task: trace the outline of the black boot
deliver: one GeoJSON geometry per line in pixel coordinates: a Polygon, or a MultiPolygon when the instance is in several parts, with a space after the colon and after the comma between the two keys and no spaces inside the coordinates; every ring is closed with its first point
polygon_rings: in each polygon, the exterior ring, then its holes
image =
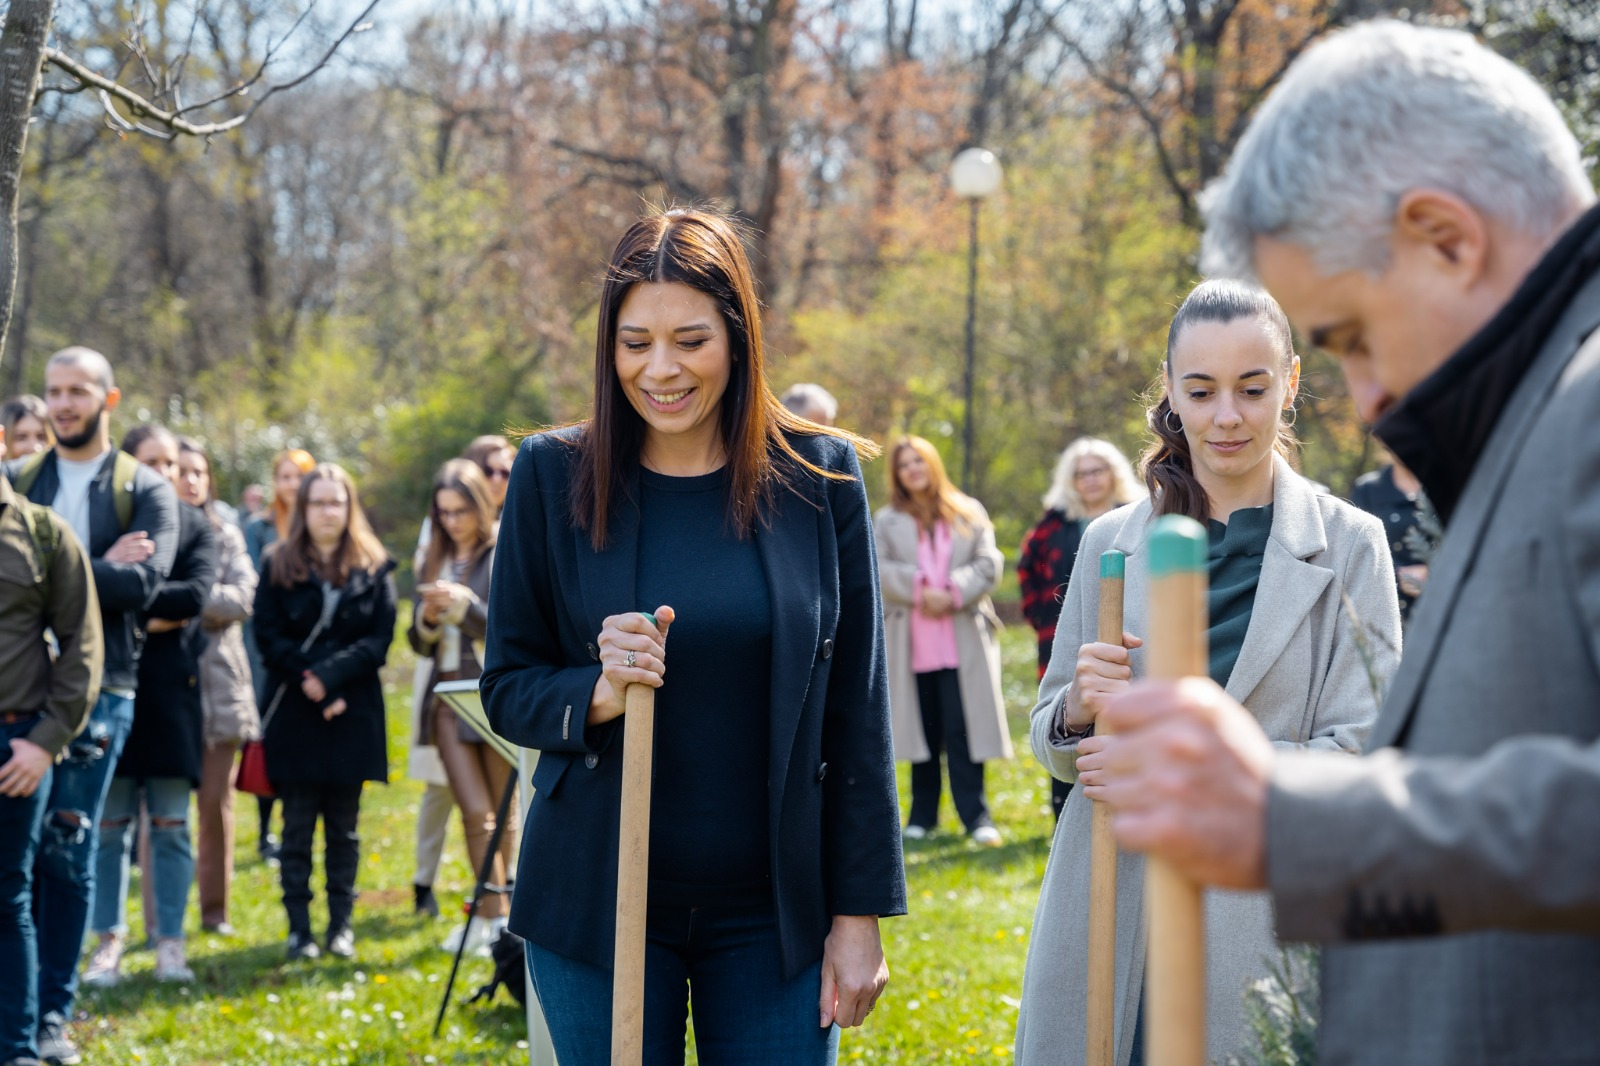
{"type": "Polygon", "coordinates": [[[431,885],[414,884],[414,914],[425,914],[431,917],[439,917],[439,906],[431,885]]]}

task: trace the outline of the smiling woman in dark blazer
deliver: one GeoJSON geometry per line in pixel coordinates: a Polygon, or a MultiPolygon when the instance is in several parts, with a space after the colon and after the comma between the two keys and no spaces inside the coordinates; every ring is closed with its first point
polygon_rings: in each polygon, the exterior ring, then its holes
{"type": "Polygon", "coordinates": [[[608,1062],[625,688],[632,682],[658,686],[651,824],[645,1018],[646,1064],[682,1062],[689,999],[702,1063],[832,1063],[840,1026],[860,1025],[888,980],[876,920],[905,910],[880,603],[870,519],[856,451],[876,452],[870,442],[799,419],[780,406],[765,382],[757,299],[738,230],[722,215],[677,210],[636,222],[613,252],[600,304],[593,420],[525,440],[514,466],[494,570],[483,691],[490,722],[506,738],[539,751],[510,926],[529,940],[530,969],[563,1066],[608,1062]]]}

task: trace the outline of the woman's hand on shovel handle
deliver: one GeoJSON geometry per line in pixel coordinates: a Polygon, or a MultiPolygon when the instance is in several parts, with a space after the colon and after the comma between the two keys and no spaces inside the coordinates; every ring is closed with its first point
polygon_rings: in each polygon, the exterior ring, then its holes
{"type": "Polygon", "coordinates": [[[624,714],[626,689],[630,684],[644,684],[653,688],[662,685],[665,671],[665,645],[668,629],[675,616],[672,608],[664,606],[657,608],[655,625],[644,613],[632,612],[606,617],[597,642],[603,671],[594,688],[586,721],[588,725],[598,725],[624,714]],[[634,656],[632,665],[627,664],[630,653],[634,656]]]}

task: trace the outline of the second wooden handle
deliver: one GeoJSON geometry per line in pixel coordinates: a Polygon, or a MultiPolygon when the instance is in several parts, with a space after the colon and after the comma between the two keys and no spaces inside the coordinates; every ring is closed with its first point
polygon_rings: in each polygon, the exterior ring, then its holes
{"type": "MultiPolygon", "coordinates": [[[[1115,1061],[1115,1005],[1117,850],[1111,831],[1110,809],[1097,802],[1092,806],[1090,856],[1091,864],[1086,1003],[1086,1066],[1111,1066],[1115,1061]]],[[[1097,638],[1100,643],[1123,644],[1125,555],[1113,549],[1101,554],[1097,638]]],[[[1096,733],[1106,735],[1106,726],[1097,722],[1096,733]]]]}

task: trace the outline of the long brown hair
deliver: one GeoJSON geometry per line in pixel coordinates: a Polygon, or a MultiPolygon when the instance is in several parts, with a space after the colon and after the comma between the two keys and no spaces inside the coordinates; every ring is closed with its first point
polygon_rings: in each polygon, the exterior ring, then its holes
{"type": "MultiPolygon", "coordinates": [[[[1194,472],[1192,456],[1181,422],[1175,430],[1171,423],[1177,420],[1166,385],[1172,378],[1172,353],[1183,330],[1190,325],[1205,322],[1224,324],[1243,318],[1256,318],[1281,352],[1286,377],[1296,357],[1289,322],[1279,305],[1266,291],[1237,281],[1216,279],[1203,281],[1192,290],[1177,311],[1169,328],[1159,398],[1146,409],[1146,422],[1155,439],[1141,456],[1140,464],[1156,515],[1181,514],[1203,523],[1210,517],[1210,499],[1194,472]]],[[[1293,464],[1298,443],[1290,424],[1280,421],[1273,449],[1293,464]]]]}
{"type": "Polygon", "coordinates": [[[341,588],[355,569],[375,574],[388,560],[386,551],[374,533],[360,504],[356,488],[349,474],[336,463],[316,464],[302,479],[287,537],[273,546],[269,562],[272,584],[286,588],[308,581],[313,575],[341,588]],[[348,520],[339,545],[329,566],[324,566],[311,540],[306,523],[306,509],[311,486],[322,480],[333,481],[345,490],[348,501],[348,520]]]}
{"type": "Polygon", "coordinates": [[[913,435],[906,435],[898,439],[891,447],[888,468],[888,485],[893,508],[913,516],[921,529],[931,531],[941,519],[956,528],[968,531],[977,522],[979,513],[972,498],[959,491],[949,478],[937,449],[926,439],[913,435]],[[914,494],[906,490],[899,478],[897,468],[901,452],[909,448],[922,457],[929,470],[930,484],[924,492],[914,494]]]}
{"type": "Polygon", "coordinates": [[[741,539],[749,535],[778,488],[791,486],[799,467],[823,477],[844,480],[847,476],[819,468],[797,453],[784,433],[831,435],[849,441],[865,459],[879,454],[877,446],[861,436],[807,422],[785,409],[771,391],[766,379],[758,297],[738,225],[727,216],[706,210],[680,208],[640,219],[623,234],[610,258],[600,300],[594,375],[594,415],[573,441],[578,450],[570,501],[572,521],[588,533],[597,552],[605,547],[609,520],[639,462],[647,425],[625,396],[615,370],[617,315],[627,293],[638,283],[682,283],[713,298],[729,330],[730,375],[720,406],[720,433],[727,452],[730,484],[726,521],[741,539]]]}
{"type": "Polygon", "coordinates": [[[477,517],[479,529],[478,545],[474,552],[474,559],[494,546],[496,541],[495,508],[491,501],[489,486],[478,464],[471,460],[462,458],[448,461],[441,467],[433,482],[429,507],[431,534],[418,579],[424,582],[436,581],[446,561],[454,556],[457,546],[441,519],[438,501],[439,491],[454,490],[468,501],[477,517]]]}
{"type": "Polygon", "coordinates": [[[317,466],[314,457],[304,449],[292,448],[281,451],[274,457],[271,467],[273,484],[271,514],[278,539],[283,541],[290,532],[292,511],[282,503],[276,491],[276,477],[279,467],[286,461],[292,464],[304,475],[308,474],[317,466]]]}

